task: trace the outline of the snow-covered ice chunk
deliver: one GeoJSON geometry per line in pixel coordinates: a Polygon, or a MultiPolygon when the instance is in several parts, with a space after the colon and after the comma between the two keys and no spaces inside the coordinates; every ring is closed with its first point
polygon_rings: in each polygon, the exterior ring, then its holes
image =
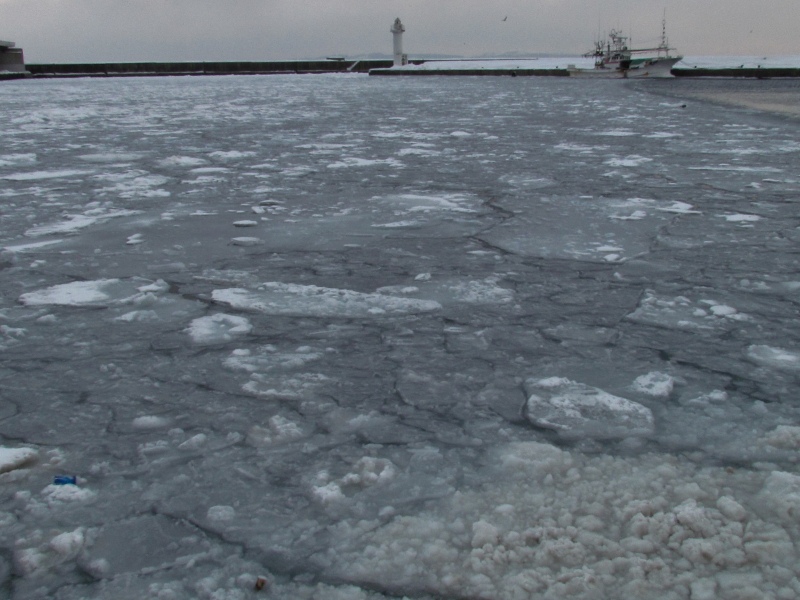
{"type": "Polygon", "coordinates": [[[196,167],[207,162],[203,159],[196,157],[173,155],[159,161],[162,166],[196,167]]]}
{"type": "Polygon", "coordinates": [[[235,518],[236,514],[234,507],[226,505],[216,505],[209,508],[207,512],[207,519],[211,521],[226,522],[231,521],[235,518]]]}
{"type": "Polygon", "coordinates": [[[79,528],[71,532],[65,532],[56,536],[50,540],[49,547],[64,558],[71,558],[76,556],[83,546],[85,541],[83,529],[79,528]]]}
{"type": "Polygon", "coordinates": [[[758,365],[777,369],[783,371],[796,371],[800,370],[800,352],[796,352],[765,345],[751,345],[747,350],[747,357],[758,365]]]}
{"type": "Polygon", "coordinates": [[[416,147],[410,147],[401,149],[396,153],[400,156],[407,156],[411,155],[424,156],[436,156],[441,155],[440,151],[428,148],[416,147]]]}
{"type": "Polygon", "coordinates": [[[413,194],[399,194],[373,198],[372,200],[387,204],[397,211],[430,213],[431,212],[443,211],[463,213],[475,213],[476,209],[471,206],[477,205],[477,199],[469,195],[459,194],[443,194],[435,195],[413,194]]]}
{"type": "Polygon", "coordinates": [[[20,547],[16,549],[14,556],[15,567],[18,573],[24,577],[34,575],[44,574],[50,569],[68,561],[75,560],[84,548],[87,541],[84,528],[79,528],[73,531],[60,533],[50,539],[48,543],[40,544],[35,547],[20,547]]]}
{"type": "Polygon", "coordinates": [[[0,473],[5,473],[28,466],[36,460],[38,456],[38,452],[32,448],[14,448],[0,447],[0,473]]]}
{"type": "Polygon", "coordinates": [[[800,427],[787,425],[782,425],[777,427],[766,435],[766,442],[771,445],[779,448],[794,449],[800,449],[800,427]]]}
{"type": "Polygon", "coordinates": [[[538,426],[554,430],[567,437],[617,438],[647,435],[653,432],[654,422],[652,412],[647,407],[588,385],[572,381],[565,378],[551,377],[544,379],[530,379],[526,381],[525,388],[529,396],[525,406],[525,416],[532,423],[538,426]]]}
{"type": "Polygon", "coordinates": [[[170,197],[170,192],[159,187],[168,183],[169,179],[164,176],[151,174],[141,171],[133,171],[122,174],[116,175],[105,175],[101,178],[114,182],[114,184],[100,189],[99,193],[104,194],[111,194],[124,198],[139,198],[170,197]]]}
{"type": "Polygon", "coordinates": [[[252,151],[215,151],[208,154],[213,158],[225,161],[230,160],[237,160],[248,157],[255,156],[256,153],[252,151]]]}
{"type": "Polygon", "coordinates": [[[624,129],[615,129],[599,132],[595,135],[601,136],[614,137],[626,137],[635,136],[638,134],[628,129],[624,129]]]}
{"type": "Polygon", "coordinates": [[[277,282],[264,283],[257,291],[235,288],[213,290],[212,297],[215,301],[229,305],[235,309],[249,310],[279,315],[353,317],[378,316],[388,314],[411,314],[435,311],[441,308],[439,302],[396,297],[373,293],[363,293],[344,289],[320,287],[311,285],[289,284],[277,282]]]}
{"type": "Polygon", "coordinates": [[[20,296],[19,301],[28,306],[54,305],[67,306],[106,306],[114,304],[123,304],[135,302],[165,290],[160,284],[146,285],[141,285],[141,281],[135,281],[115,279],[101,279],[89,281],[79,281],[55,285],[44,289],[26,293],[20,296]]]}
{"type": "Polygon", "coordinates": [[[113,321],[129,323],[135,323],[154,322],[159,320],[159,316],[157,312],[152,310],[134,310],[126,313],[115,318],[113,321]]]}
{"type": "Polygon", "coordinates": [[[219,313],[214,315],[202,317],[193,320],[187,330],[194,343],[201,344],[207,344],[226,343],[239,336],[252,332],[252,325],[247,318],[223,313],[219,313]]]}
{"type": "Polygon", "coordinates": [[[231,244],[235,246],[248,247],[256,246],[264,244],[263,240],[259,238],[255,237],[236,237],[231,239],[231,244]]]}
{"type": "Polygon", "coordinates": [[[93,153],[81,155],[78,158],[86,162],[93,163],[125,163],[138,160],[145,157],[146,154],[139,152],[104,152],[102,153],[93,153]]]}
{"type": "Polygon", "coordinates": [[[287,442],[301,438],[305,436],[301,428],[294,422],[279,415],[275,415],[269,419],[268,427],[262,427],[257,425],[251,428],[247,436],[248,443],[258,447],[287,442]]]}
{"type": "Polygon", "coordinates": [[[373,224],[372,227],[379,228],[384,228],[388,229],[410,227],[420,226],[423,222],[416,220],[403,220],[389,223],[379,224],[373,224]]]}
{"type": "Polygon", "coordinates": [[[131,425],[137,429],[158,429],[166,427],[170,424],[170,420],[166,418],[155,415],[145,415],[133,419],[131,425]]]}
{"type": "Polygon", "coordinates": [[[354,157],[345,157],[340,160],[327,165],[327,168],[332,169],[337,169],[353,167],[363,167],[383,165],[392,167],[399,168],[404,166],[402,162],[392,158],[384,159],[369,159],[354,157]]]}
{"type": "Polygon", "coordinates": [[[254,352],[248,349],[235,350],[222,362],[225,367],[234,371],[242,371],[250,375],[250,380],[241,387],[246,393],[261,397],[299,398],[321,386],[330,384],[327,377],[323,374],[310,372],[296,372],[322,357],[323,353],[307,347],[300,347],[293,351],[280,351],[272,345],[259,348],[254,352]]]}
{"type": "Polygon", "coordinates": [[[258,221],[252,220],[240,220],[233,223],[234,227],[241,227],[239,228],[248,227],[253,227],[258,225],[258,221]]]}
{"type": "Polygon", "coordinates": [[[329,482],[322,485],[312,487],[312,493],[315,499],[324,504],[340,501],[346,499],[339,485],[334,482],[329,482]]]}
{"type": "Polygon", "coordinates": [[[747,214],[736,214],[722,215],[728,222],[750,223],[755,222],[761,220],[761,217],[757,215],[747,214]]]}
{"type": "Polygon", "coordinates": [[[319,359],[324,354],[307,347],[298,348],[293,352],[279,352],[274,346],[263,346],[255,353],[245,349],[233,351],[223,364],[230,369],[253,373],[277,370],[287,370],[302,367],[309,363],[319,359]]]}
{"type": "Polygon", "coordinates": [[[208,440],[208,436],[202,432],[191,437],[185,441],[179,444],[178,448],[182,450],[188,450],[192,451],[197,450],[205,446],[208,440]]]}
{"type": "Polygon", "coordinates": [[[514,301],[514,294],[512,290],[498,286],[498,278],[494,277],[489,277],[481,281],[470,281],[447,284],[445,287],[458,300],[470,304],[505,304],[514,301]]]}
{"type": "Polygon", "coordinates": [[[315,499],[324,504],[343,500],[349,495],[353,495],[364,489],[387,484],[396,478],[398,471],[396,465],[389,460],[366,456],[358,460],[353,466],[351,472],[336,480],[331,480],[330,476],[327,471],[320,472],[317,476],[317,480],[312,487],[312,495],[315,499]]]}
{"type": "Polygon", "coordinates": [[[63,169],[61,170],[54,170],[17,173],[1,176],[0,179],[4,179],[12,181],[31,181],[71,177],[87,175],[93,173],[92,171],[69,169],[63,169]]]}
{"type": "Polygon", "coordinates": [[[526,478],[534,475],[540,478],[565,472],[574,464],[569,452],[560,449],[550,444],[535,442],[514,442],[502,447],[500,451],[499,461],[503,469],[510,473],[524,472],[526,478]]]}
{"type": "Polygon", "coordinates": [[[22,165],[30,165],[35,163],[37,159],[36,153],[16,153],[14,154],[8,154],[0,155],[0,167],[22,165]]]}
{"type": "Polygon", "coordinates": [[[800,516],[800,476],[795,474],[781,471],[773,471],[767,478],[759,495],[764,504],[785,521],[796,521],[800,516]]]}
{"type": "Polygon", "coordinates": [[[47,486],[42,490],[41,494],[44,498],[46,503],[51,507],[74,502],[85,502],[95,498],[97,492],[75,485],[56,485],[52,484],[47,486]]]}
{"type": "Polygon", "coordinates": [[[613,158],[606,160],[604,164],[616,167],[635,167],[652,161],[652,159],[636,155],[631,155],[623,158],[613,158]]]}
{"type": "Polygon", "coordinates": [[[657,207],[656,211],[657,210],[664,212],[679,214],[703,214],[699,211],[693,209],[695,208],[690,204],[684,202],[678,201],[673,201],[669,206],[661,207],[657,207]]]}
{"type": "Polygon", "coordinates": [[[740,312],[734,308],[712,300],[702,300],[696,303],[684,296],[679,296],[671,298],[663,298],[658,296],[651,290],[646,290],[636,309],[625,317],[634,322],[651,324],[663,327],[690,330],[731,329],[738,321],[746,321],[750,319],[748,315],[740,312]]]}
{"type": "Polygon", "coordinates": [[[38,291],[26,293],[20,296],[20,302],[28,306],[47,305],[67,305],[76,306],[95,305],[104,303],[112,298],[109,288],[120,283],[120,279],[105,279],[90,281],[80,281],[57,285],[38,291]]]}
{"type": "Polygon", "coordinates": [[[38,225],[27,230],[24,234],[29,237],[38,237],[47,235],[58,234],[73,233],[99,223],[105,222],[111,219],[139,214],[139,211],[129,210],[111,210],[107,211],[101,210],[90,214],[70,215],[65,216],[63,220],[55,223],[43,225],[38,225]]]}
{"type": "Polygon", "coordinates": [[[738,312],[735,308],[725,305],[719,304],[715,304],[710,306],[709,311],[715,316],[731,316],[737,314],[738,312]]]}
{"type": "Polygon", "coordinates": [[[633,384],[633,389],[639,392],[655,397],[667,398],[672,393],[675,381],[672,377],[664,373],[654,371],[642,376],[637,377],[633,384]]]}
{"type": "Polygon", "coordinates": [[[727,518],[733,521],[743,522],[747,516],[747,511],[742,505],[733,498],[729,496],[722,496],[717,500],[716,505],[717,509],[727,518]]]}
{"type": "Polygon", "coordinates": [[[17,253],[33,252],[37,250],[61,243],[65,240],[62,239],[58,239],[54,240],[49,240],[27,244],[14,245],[10,246],[6,246],[2,249],[4,252],[17,253]]]}

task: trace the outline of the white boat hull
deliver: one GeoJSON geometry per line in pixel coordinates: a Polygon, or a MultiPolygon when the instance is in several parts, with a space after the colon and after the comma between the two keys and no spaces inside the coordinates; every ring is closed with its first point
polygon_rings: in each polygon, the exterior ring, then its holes
{"type": "Polygon", "coordinates": [[[631,68],[626,70],[620,69],[618,65],[611,65],[602,68],[586,69],[569,69],[570,76],[609,78],[672,77],[671,70],[674,65],[682,59],[682,57],[664,57],[649,59],[638,64],[634,64],[631,68]]]}

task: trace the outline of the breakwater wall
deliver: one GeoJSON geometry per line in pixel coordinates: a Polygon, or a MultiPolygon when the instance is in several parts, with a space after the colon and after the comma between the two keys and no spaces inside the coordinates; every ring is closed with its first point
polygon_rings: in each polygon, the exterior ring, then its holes
{"type": "Polygon", "coordinates": [[[780,67],[748,68],[744,67],[728,68],[703,68],[694,67],[690,68],[672,68],[671,75],[678,77],[715,77],[738,78],[753,78],[757,79],[772,78],[800,78],[800,68],[780,67]]]}
{"type": "MultiPolygon", "coordinates": [[[[434,69],[392,69],[393,61],[389,59],[337,59],[300,61],[147,62],[101,63],[45,63],[23,65],[21,48],[5,48],[0,54],[0,79],[4,75],[20,77],[27,75],[38,78],[165,76],[255,75],[282,74],[346,73],[351,72],[387,76],[545,76],[563,77],[579,74],[563,68],[536,69],[516,68],[495,69],[491,68],[461,69],[438,68],[434,69]]],[[[800,68],[776,67],[754,68],[693,68],[672,68],[671,75],[678,77],[702,77],[747,78],[761,79],[768,78],[800,78],[800,68]]],[[[426,60],[411,60],[411,64],[424,64],[426,60]]]]}
{"type": "Polygon", "coordinates": [[[48,78],[87,77],[167,76],[184,76],[280,74],[336,73],[355,72],[365,73],[376,68],[388,68],[393,64],[391,60],[364,59],[360,60],[273,61],[203,62],[142,62],[104,63],[28,64],[27,69],[33,77],[48,78]]]}
{"type": "Polygon", "coordinates": [[[369,75],[394,76],[511,76],[513,77],[520,76],[569,76],[570,72],[566,69],[454,69],[402,69],[376,68],[369,71],[369,75]]]}

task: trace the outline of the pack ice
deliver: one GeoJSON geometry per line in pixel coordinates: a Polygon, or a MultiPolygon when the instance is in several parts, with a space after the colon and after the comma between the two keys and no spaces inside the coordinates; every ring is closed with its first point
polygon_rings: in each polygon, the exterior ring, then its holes
{"type": "Polygon", "coordinates": [[[792,600],[800,597],[800,322],[797,318],[800,129],[793,118],[707,103],[694,98],[763,95],[799,100],[795,81],[619,80],[557,77],[372,77],[347,75],[32,79],[4,82],[0,89],[0,596],[12,600],[242,600],[262,598],[281,600],[792,600]]]}

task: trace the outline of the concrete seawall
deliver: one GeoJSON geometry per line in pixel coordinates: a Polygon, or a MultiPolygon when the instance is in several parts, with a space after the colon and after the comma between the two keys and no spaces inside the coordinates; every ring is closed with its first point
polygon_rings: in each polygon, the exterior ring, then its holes
{"type": "MultiPolygon", "coordinates": [[[[305,61],[249,61],[227,62],[151,62],[40,64],[23,65],[21,49],[8,47],[4,49],[0,46],[0,78],[30,76],[36,78],[165,76],[188,76],[288,74],[343,73],[350,72],[386,76],[552,76],[561,77],[573,75],[568,69],[556,68],[534,69],[523,68],[485,69],[392,69],[393,61],[388,59],[342,60],[336,59],[305,61]]],[[[673,68],[670,73],[677,77],[701,77],[761,79],[766,78],[800,78],[800,68],[727,68],[715,69],[695,68],[673,68]]],[[[426,60],[412,60],[411,64],[423,64],[426,60]]]]}
{"type": "Polygon", "coordinates": [[[435,69],[425,70],[427,69],[408,70],[384,68],[377,68],[369,71],[369,75],[392,76],[510,76],[514,77],[519,76],[569,76],[570,72],[566,69],[435,69]]]}
{"type": "Polygon", "coordinates": [[[357,72],[364,73],[376,68],[386,68],[392,65],[392,60],[381,60],[370,59],[364,60],[273,61],[259,62],[249,61],[227,62],[137,62],[115,63],[27,64],[27,69],[33,77],[46,78],[87,77],[163,76],[188,76],[245,74],[332,73],[357,72]]]}
{"type": "Polygon", "coordinates": [[[671,74],[677,77],[715,77],[738,78],[753,78],[757,79],[770,78],[796,78],[800,77],[800,68],[776,67],[778,68],[744,68],[746,67],[712,69],[713,68],[694,68],[672,68],[671,74]]]}

